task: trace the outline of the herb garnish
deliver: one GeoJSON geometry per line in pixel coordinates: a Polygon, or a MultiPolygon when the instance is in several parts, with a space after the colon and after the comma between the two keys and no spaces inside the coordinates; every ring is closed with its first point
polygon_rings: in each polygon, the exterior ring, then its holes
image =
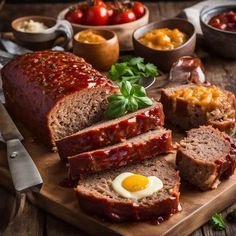
{"type": "Polygon", "coordinates": [[[119,84],[121,94],[114,94],[108,97],[108,100],[109,104],[107,109],[105,112],[105,117],[108,119],[113,119],[121,116],[125,114],[130,111],[133,112],[141,108],[147,107],[152,105],[153,103],[151,99],[147,97],[146,91],[145,91],[144,87],[141,86],[136,84],[132,85],[129,81],[125,80],[119,84]]]}
{"type": "Polygon", "coordinates": [[[228,216],[226,217],[228,221],[235,223],[236,223],[236,209],[235,209],[226,215],[228,216]]]}
{"type": "Polygon", "coordinates": [[[215,213],[212,217],[210,221],[211,225],[212,225],[214,230],[220,231],[225,230],[227,226],[223,219],[221,214],[217,213],[215,213]]]}
{"type": "Polygon", "coordinates": [[[117,63],[113,65],[112,66],[108,74],[109,78],[114,81],[118,81],[118,82],[123,80],[128,81],[132,84],[139,83],[142,78],[154,77],[160,74],[157,68],[154,64],[149,63],[145,64],[143,58],[139,57],[123,57],[123,59],[121,63],[117,63]]]}

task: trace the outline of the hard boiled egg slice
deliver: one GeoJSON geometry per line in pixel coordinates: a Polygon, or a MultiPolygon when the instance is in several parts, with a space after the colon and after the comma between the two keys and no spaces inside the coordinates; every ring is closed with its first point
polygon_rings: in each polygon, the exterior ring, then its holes
{"type": "Polygon", "coordinates": [[[138,200],[152,195],[153,193],[158,191],[163,188],[163,184],[161,180],[155,176],[149,176],[147,177],[143,175],[135,174],[129,172],[125,172],[116,177],[113,181],[112,184],[113,189],[121,196],[125,198],[133,199],[138,200]]]}

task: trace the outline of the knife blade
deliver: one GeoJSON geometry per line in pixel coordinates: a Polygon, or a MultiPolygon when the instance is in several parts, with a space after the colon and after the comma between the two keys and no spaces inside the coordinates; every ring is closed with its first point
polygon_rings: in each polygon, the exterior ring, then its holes
{"type": "Polygon", "coordinates": [[[37,192],[41,189],[43,182],[42,178],[36,166],[31,158],[29,154],[21,142],[23,139],[23,137],[14,123],[11,118],[3,104],[0,101],[0,131],[3,138],[7,145],[7,159],[14,186],[17,192],[25,192],[30,190],[37,192]]]}

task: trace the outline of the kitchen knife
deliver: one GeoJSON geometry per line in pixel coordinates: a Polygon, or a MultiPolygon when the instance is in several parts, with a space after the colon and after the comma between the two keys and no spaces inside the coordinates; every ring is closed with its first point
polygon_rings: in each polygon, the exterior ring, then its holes
{"type": "Polygon", "coordinates": [[[29,154],[21,142],[23,138],[16,126],[9,115],[3,104],[0,101],[0,131],[3,139],[7,145],[7,156],[9,167],[13,182],[15,188],[17,192],[25,192],[29,190],[36,191],[34,192],[39,192],[42,186],[43,182],[39,172],[36,166],[31,158],[29,154]]]}

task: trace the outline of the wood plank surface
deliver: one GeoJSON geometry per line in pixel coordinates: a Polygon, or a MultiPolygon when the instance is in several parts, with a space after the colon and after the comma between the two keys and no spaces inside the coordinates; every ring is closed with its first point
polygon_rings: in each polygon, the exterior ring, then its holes
{"type": "MultiPolygon", "coordinates": [[[[47,213],[42,211],[28,203],[20,219],[16,219],[7,229],[4,233],[0,233],[1,236],[10,235],[81,235],[86,235],[85,233],[78,230],[47,213]]],[[[236,65],[235,61],[223,60],[213,55],[209,55],[203,50],[203,61],[206,66],[206,70],[209,80],[216,84],[220,85],[235,92],[236,90],[236,65]]],[[[35,14],[56,16],[57,12],[61,10],[69,4],[45,4],[24,4],[20,5],[12,4],[7,4],[0,13],[0,30],[8,31],[10,29],[9,24],[12,19],[19,16],[35,14]]],[[[173,2],[169,1],[167,2],[150,3],[148,4],[150,11],[152,21],[160,19],[174,16],[180,12],[184,7],[192,5],[195,1],[177,1],[173,2]]],[[[228,227],[226,231],[218,232],[214,232],[209,224],[206,224],[191,235],[197,236],[204,235],[236,235],[236,229],[234,224],[228,224],[228,227]]],[[[5,197],[5,201],[9,199],[4,193],[4,191],[0,188],[0,209],[4,202],[4,195],[5,197]]],[[[227,210],[222,213],[226,215],[231,209],[236,208],[236,203],[227,210]]],[[[10,184],[11,183],[6,181],[5,184],[10,184]]],[[[180,234],[185,235],[184,231],[180,234]]],[[[4,158],[1,155],[0,158],[4,158]]],[[[1,218],[0,223],[1,225],[1,218]]]]}

